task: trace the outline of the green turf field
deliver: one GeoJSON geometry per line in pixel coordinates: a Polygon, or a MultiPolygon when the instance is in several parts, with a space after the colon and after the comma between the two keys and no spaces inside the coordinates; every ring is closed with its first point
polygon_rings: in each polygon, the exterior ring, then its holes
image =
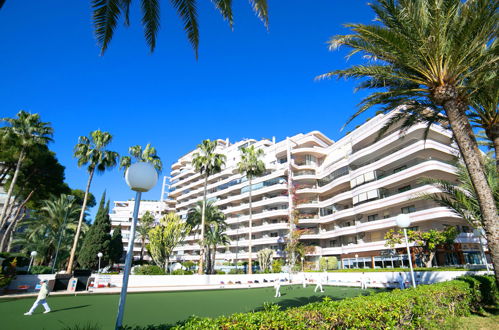
{"type": "MultiPolygon", "coordinates": [[[[240,312],[247,312],[263,308],[265,302],[277,303],[284,308],[303,305],[311,302],[318,301],[327,295],[333,299],[339,299],[366,294],[375,291],[371,289],[363,292],[357,288],[336,287],[324,286],[325,293],[314,293],[314,286],[309,286],[304,289],[298,285],[281,287],[282,298],[274,298],[274,288],[236,289],[150,293],[128,293],[124,324],[131,325],[165,324],[170,325],[186,319],[191,315],[206,316],[212,317],[240,312]]],[[[113,329],[117,310],[119,295],[107,295],[51,296],[47,300],[53,312],[43,315],[43,307],[39,306],[32,316],[23,315],[32,305],[34,298],[16,299],[0,299],[0,330],[31,329],[48,329],[53,330],[77,324],[98,324],[104,329],[113,329]]]]}

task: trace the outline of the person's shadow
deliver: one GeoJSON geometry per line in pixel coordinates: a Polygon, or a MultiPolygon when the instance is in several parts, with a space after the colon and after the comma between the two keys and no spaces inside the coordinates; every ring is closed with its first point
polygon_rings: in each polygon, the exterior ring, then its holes
{"type": "Polygon", "coordinates": [[[49,313],[54,313],[63,311],[68,310],[70,310],[82,308],[90,306],[90,305],[86,304],[88,305],[83,305],[70,307],[59,309],[53,310],[49,313]]]}

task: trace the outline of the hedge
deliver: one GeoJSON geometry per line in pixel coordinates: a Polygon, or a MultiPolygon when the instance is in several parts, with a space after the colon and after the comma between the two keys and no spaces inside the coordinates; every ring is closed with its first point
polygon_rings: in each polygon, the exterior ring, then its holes
{"type": "MultiPolygon", "coordinates": [[[[278,305],[266,305],[263,311],[248,313],[240,313],[213,319],[207,318],[193,317],[184,322],[177,325],[174,329],[321,329],[372,328],[377,329],[392,328],[417,329],[435,327],[441,325],[450,317],[469,315],[472,311],[480,311],[483,305],[496,303],[498,299],[498,291],[493,276],[466,276],[455,280],[429,285],[422,285],[415,289],[398,290],[336,301],[327,298],[323,301],[281,311],[278,305]]],[[[144,328],[128,328],[137,330],[142,329],[165,329],[163,325],[144,328]]]]}
{"type": "Polygon", "coordinates": [[[164,275],[166,274],[164,270],[160,267],[155,265],[141,265],[143,266],[138,266],[134,267],[133,271],[134,275],[164,275]]]}

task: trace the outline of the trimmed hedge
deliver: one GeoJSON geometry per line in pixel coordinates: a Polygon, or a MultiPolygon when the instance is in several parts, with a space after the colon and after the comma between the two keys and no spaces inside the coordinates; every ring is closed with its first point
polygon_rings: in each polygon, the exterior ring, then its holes
{"type": "Polygon", "coordinates": [[[138,266],[134,267],[134,274],[137,275],[166,275],[165,271],[160,267],[155,265],[141,265],[143,266],[138,266]]]}
{"type": "MultiPolygon", "coordinates": [[[[263,311],[248,313],[239,313],[214,319],[208,318],[193,317],[178,325],[173,329],[304,329],[311,328],[315,329],[348,328],[399,328],[416,329],[434,327],[441,325],[450,317],[468,315],[473,311],[480,311],[483,305],[493,303],[498,300],[498,292],[493,276],[466,276],[455,280],[429,285],[420,286],[416,289],[398,290],[336,301],[327,298],[323,301],[281,311],[278,305],[266,305],[263,311]]],[[[164,329],[163,325],[146,327],[142,329],[164,329]]]]}

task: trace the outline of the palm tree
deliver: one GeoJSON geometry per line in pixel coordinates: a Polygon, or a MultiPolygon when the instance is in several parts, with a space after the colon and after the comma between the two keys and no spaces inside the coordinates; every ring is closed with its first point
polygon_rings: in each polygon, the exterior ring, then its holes
{"type": "Polygon", "coordinates": [[[22,164],[25,159],[27,154],[32,147],[36,145],[45,145],[52,140],[53,130],[49,123],[40,121],[40,114],[32,114],[22,110],[17,113],[17,118],[2,118],[0,121],[9,124],[0,130],[0,138],[10,145],[15,145],[19,152],[15,169],[7,194],[5,201],[0,214],[0,231],[8,220],[6,216],[12,195],[22,164]]]}
{"type": "MultiPolygon", "coordinates": [[[[210,248],[210,242],[209,238],[203,239],[205,237],[205,233],[209,231],[211,225],[215,225],[218,228],[226,228],[225,216],[216,205],[212,202],[208,202],[205,204],[203,200],[197,203],[196,207],[188,210],[187,219],[187,223],[192,230],[197,230],[201,228],[201,236],[202,238],[200,244],[202,251],[207,247],[210,248]],[[202,229],[204,226],[204,230],[202,229]]],[[[201,259],[206,258],[207,260],[210,253],[200,256],[201,259]]],[[[208,265],[207,267],[208,271],[209,269],[208,265]]],[[[202,267],[202,264],[199,266],[202,267]]]]}
{"type": "Polygon", "coordinates": [[[264,174],[266,170],[264,162],[260,158],[264,156],[264,151],[261,149],[255,149],[253,144],[250,147],[241,147],[241,160],[238,164],[238,170],[240,174],[245,174],[248,180],[249,184],[249,246],[248,269],[248,273],[252,275],[252,179],[255,177],[260,176],[264,174]]]}
{"type": "MultiPolygon", "coordinates": [[[[472,102],[475,93],[497,81],[496,74],[486,74],[497,71],[497,48],[499,44],[496,39],[499,21],[499,3],[495,0],[420,0],[378,0],[370,5],[376,14],[377,24],[347,24],[353,34],[334,37],[330,42],[330,48],[335,49],[343,45],[351,49],[350,56],[358,53],[363,55],[366,63],[327,73],[317,78],[338,77],[363,79],[358,88],[375,90],[362,101],[362,105],[350,120],[375,105],[384,105],[384,112],[404,105],[400,111],[406,116],[398,117],[405,120],[404,124],[414,122],[414,118],[426,118],[424,112],[444,115],[451,129],[471,178],[478,199],[491,252],[495,265],[499,265],[499,226],[493,193],[488,185],[476,140],[466,112],[472,102]]],[[[496,280],[499,284],[499,272],[495,271],[496,280]]]]}
{"type": "Polygon", "coordinates": [[[225,221],[210,223],[206,231],[206,237],[207,245],[209,248],[207,265],[208,273],[213,274],[215,273],[215,268],[216,254],[217,246],[221,245],[225,245],[229,244],[229,238],[225,233],[226,229],[226,225],[225,221]]]}
{"type": "Polygon", "coordinates": [[[34,216],[20,222],[20,226],[24,227],[23,231],[14,238],[12,245],[21,247],[28,252],[35,250],[39,253],[39,257],[42,259],[42,263],[48,264],[51,260],[53,261],[58,249],[59,242],[61,242],[60,253],[64,254],[64,252],[69,250],[70,244],[69,234],[74,232],[76,228],[80,207],[71,200],[64,193],[58,197],[53,196],[49,200],[44,201],[39,211],[35,211],[34,216]]]}
{"type": "Polygon", "coordinates": [[[197,172],[204,176],[204,183],[203,200],[201,216],[201,231],[200,248],[201,246],[199,265],[198,273],[202,275],[203,269],[203,260],[205,256],[205,243],[203,242],[205,238],[205,217],[206,205],[207,185],[209,176],[221,172],[222,168],[225,164],[226,156],[215,152],[217,145],[217,141],[211,141],[207,139],[202,141],[203,142],[196,147],[200,150],[193,154],[193,158],[192,162],[197,172]]]}
{"type": "Polygon", "coordinates": [[[75,146],[74,155],[78,160],[78,167],[88,165],[87,168],[89,175],[82,207],[74,240],[67,269],[67,273],[71,273],[72,271],[74,260],[80,233],[85,213],[88,196],[93,176],[95,172],[102,173],[116,165],[120,155],[116,152],[105,149],[112,142],[112,134],[100,130],[96,130],[90,133],[90,137],[80,136],[78,144],[75,146]]]}
{"type": "MultiPolygon", "coordinates": [[[[472,184],[470,176],[466,168],[462,163],[457,163],[457,180],[458,184],[440,179],[427,178],[421,179],[422,183],[432,185],[439,189],[442,193],[422,194],[419,198],[433,201],[442,206],[448,208],[468,222],[471,226],[475,228],[484,226],[482,216],[474,188],[472,184]]],[[[487,180],[494,193],[496,207],[499,207],[499,179],[496,173],[496,167],[491,157],[485,157],[484,161],[486,168],[487,180]]]]}
{"type": "MultiPolygon", "coordinates": [[[[119,19],[123,14],[125,26],[130,26],[129,13],[132,0],[92,0],[93,14],[94,32],[101,50],[101,54],[104,54],[112,38],[119,19]]],[[[194,49],[197,58],[198,54],[199,36],[197,5],[197,0],[172,0],[171,4],[177,12],[183,22],[183,26],[189,41],[194,49]]],[[[151,52],[155,50],[157,36],[160,26],[160,0],[141,0],[142,18],[142,23],[144,27],[144,35],[151,52]]],[[[213,0],[215,7],[229,24],[232,29],[233,23],[232,0],[213,0]]],[[[268,28],[268,9],[266,0],[250,0],[253,10],[264,23],[268,28]]]]}
{"type": "Polygon", "coordinates": [[[157,154],[156,148],[152,147],[151,144],[147,144],[143,150],[141,145],[136,145],[129,148],[129,152],[130,156],[123,156],[120,161],[120,169],[123,168],[126,170],[132,163],[132,158],[139,162],[146,162],[152,164],[158,173],[162,171],[162,162],[160,158],[157,154]]]}
{"type": "Polygon", "coordinates": [[[139,226],[137,226],[136,230],[141,240],[141,244],[140,261],[143,261],[143,257],[146,244],[146,240],[148,239],[149,232],[153,226],[155,218],[154,217],[148,210],[139,220],[139,226]]]}

